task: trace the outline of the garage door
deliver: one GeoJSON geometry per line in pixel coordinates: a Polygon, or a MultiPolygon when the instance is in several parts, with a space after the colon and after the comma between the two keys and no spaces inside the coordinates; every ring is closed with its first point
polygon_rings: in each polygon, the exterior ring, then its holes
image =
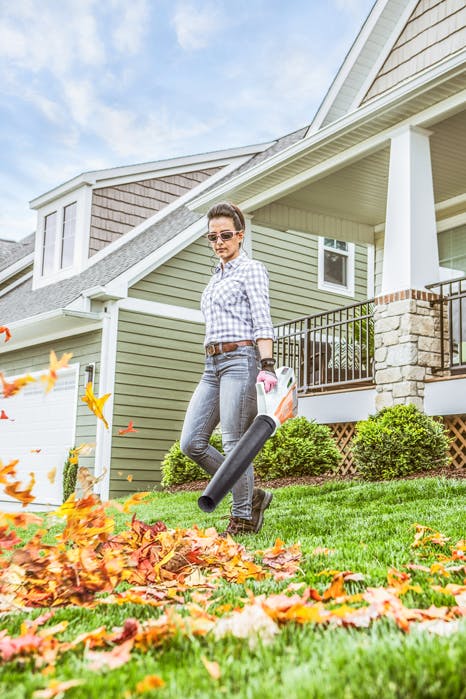
{"type": "MultiPolygon", "coordinates": [[[[0,457],[4,464],[13,459],[20,459],[16,468],[17,479],[26,484],[30,479],[29,472],[34,472],[36,481],[32,494],[37,497],[28,509],[38,509],[38,506],[57,505],[62,502],[62,480],[64,463],[71,447],[75,446],[76,418],[78,394],[78,365],[73,365],[58,372],[58,378],[54,388],[46,395],[42,382],[29,383],[17,394],[7,399],[0,398],[0,408],[9,419],[0,419],[0,457]],[[55,478],[51,481],[55,469],[55,478]]],[[[18,501],[5,494],[0,484],[0,506],[10,510],[15,508],[13,504],[21,505],[18,501]]],[[[43,371],[31,374],[37,379],[43,371]]],[[[16,377],[7,377],[8,382],[16,377]]]]}

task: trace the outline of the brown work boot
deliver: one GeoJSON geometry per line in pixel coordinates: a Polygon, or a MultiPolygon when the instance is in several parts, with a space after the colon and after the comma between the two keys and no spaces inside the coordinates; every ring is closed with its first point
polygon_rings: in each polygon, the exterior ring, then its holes
{"type": "Polygon", "coordinates": [[[229,524],[225,530],[218,535],[225,538],[228,534],[232,536],[243,534],[250,534],[254,533],[253,520],[243,518],[239,517],[230,516],[229,524]]]}
{"type": "Polygon", "coordinates": [[[253,532],[258,533],[263,526],[264,512],[269,506],[273,498],[273,494],[258,488],[254,488],[253,492],[252,507],[252,516],[253,532]]]}

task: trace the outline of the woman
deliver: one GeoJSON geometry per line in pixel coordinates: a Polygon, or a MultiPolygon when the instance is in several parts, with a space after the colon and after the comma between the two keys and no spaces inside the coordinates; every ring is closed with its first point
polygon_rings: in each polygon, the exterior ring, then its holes
{"type": "MultiPolygon", "coordinates": [[[[230,453],[253,420],[257,413],[255,383],[262,382],[267,393],[277,382],[273,357],[273,329],[270,314],[267,270],[263,264],[248,257],[241,248],[245,229],[244,215],[238,207],[224,201],[212,207],[207,214],[208,224],[207,238],[219,262],[210,281],[202,294],[201,307],[206,323],[205,348],[206,357],[204,374],[191,399],[185,419],[180,442],[181,450],[212,476],[226,458],[208,442],[210,437],[220,420],[225,456],[230,453]]],[[[229,524],[223,534],[256,533],[261,529],[265,510],[272,500],[272,494],[255,488],[252,463],[232,489],[233,503],[229,524]]]]}

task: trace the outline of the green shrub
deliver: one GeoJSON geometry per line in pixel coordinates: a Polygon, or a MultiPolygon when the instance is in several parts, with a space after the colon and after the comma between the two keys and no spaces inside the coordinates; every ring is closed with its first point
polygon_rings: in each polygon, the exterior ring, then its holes
{"type": "Polygon", "coordinates": [[[403,476],[428,469],[442,467],[449,463],[449,449],[450,441],[447,432],[442,424],[418,410],[413,404],[384,408],[374,415],[356,425],[356,435],[352,441],[352,453],[359,473],[367,480],[386,480],[403,476]]]}
{"type": "MultiPolygon", "coordinates": [[[[203,469],[187,456],[183,454],[180,448],[180,442],[176,441],[169,450],[162,461],[162,471],[163,477],[161,483],[162,487],[167,487],[197,480],[205,479],[209,476],[204,469],[203,469]]],[[[222,453],[222,442],[220,434],[214,432],[209,443],[222,453]]]]}
{"type": "Polygon", "coordinates": [[[342,457],[331,435],[330,428],[324,425],[320,425],[303,417],[298,417],[286,421],[266,443],[261,451],[254,460],[255,471],[260,477],[268,479],[287,476],[319,475],[326,472],[336,470],[341,461],[342,457]]]}
{"type": "Polygon", "coordinates": [[[69,498],[71,494],[75,492],[78,466],[75,447],[69,450],[67,459],[64,464],[63,477],[63,503],[69,498]],[[73,461],[70,460],[74,457],[73,461]]]}

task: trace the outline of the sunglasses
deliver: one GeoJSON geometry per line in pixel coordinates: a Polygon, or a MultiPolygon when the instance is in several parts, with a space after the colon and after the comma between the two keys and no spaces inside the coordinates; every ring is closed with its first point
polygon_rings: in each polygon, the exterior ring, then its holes
{"type": "Polygon", "coordinates": [[[232,239],[234,235],[242,231],[236,231],[226,230],[219,233],[210,232],[206,234],[206,238],[211,242],[216,242],[219,237],[223,241],[227,241],[232,239]]]}

